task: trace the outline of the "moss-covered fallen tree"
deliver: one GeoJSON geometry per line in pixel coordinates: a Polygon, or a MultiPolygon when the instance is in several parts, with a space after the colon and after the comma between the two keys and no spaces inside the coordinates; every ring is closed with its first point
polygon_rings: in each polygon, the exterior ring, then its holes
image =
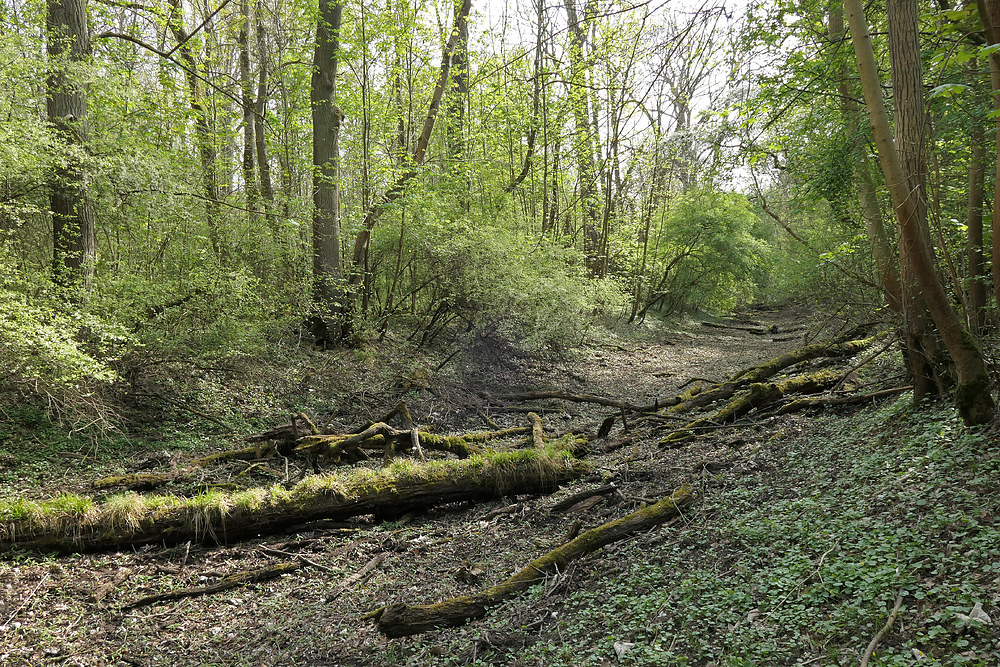
{"type": "Polygon", "coordinates": [[[380,608],[365,616],[377,622],[379,630],[388,637],[402,637],[427,631],[435,628],[460,625],[469,620],[484,616],[488,608],[525,590],[548,577],[564,570],[569,563],[612,543],[660,524],[677,515],[682,507],[692,500],[692,489],[685,485],[663,500],[616,520],[587,531],[563,545],[532,561],[524,568],[503,582],[474,595],[457,597],[434,604],[414,605],[399,603],[380,608]]]}
{"type": "Polygon", "coordinates": [[[809,345],[787,352],[759,365],[735,375],[725,382],[705,388],[700,386],[688,394],[667,401],[673,405],[666,410],[668,415],[676,415],[706,407],[718,401],[730,399],[740,391],[754,384],[761,384],[785,370],[799,363],[822,357],[841,358],[857,355],[878,340],[879,336],[849,341],[839,343],[826,343],[809,345]]]}
{"type": "Polygon", "coordinates": [[[813,393],[828,389],[839,383],[843,375],[834,371],[827,370],[801,376],[794,376],[775,383],[754,383],[710,416],[698,419],[668,433],[658,444],[663,448],[673,448],[693,439],[700,433],[720,425],[730,424],[753,411],[776,403],[790,394],[813,393]]]}
{"type": "Polygon", "coordinates": [[[290,489],[280,485],[229,492],[213,491],[189,498],[168,495],[144,496],[132,492],[113,495],[99,502],[83,496],[66,495],[42,502],[19,498],[0,502],[0,551],[15,548],[60,552],[107,550],[146,544],[175,544],[191,540],[204,543],[226,543],[253,536],[276,533],[293,526],[320,519],[341,519],[370,514],[389,517],[455,502],[478,502],[505,496],[553,492],[560,484],[583,474],[587,465],[572,456],[573,442],[565,438],[540,449],[479,453],[466,459],[420,463],[398,460],[379,470],[365,469],[345,473],[309,476],[290,489]]]}

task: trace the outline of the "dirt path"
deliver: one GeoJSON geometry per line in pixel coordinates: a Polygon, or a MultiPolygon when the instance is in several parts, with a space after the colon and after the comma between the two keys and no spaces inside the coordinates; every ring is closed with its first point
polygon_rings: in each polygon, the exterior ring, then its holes
{"type": "MultiPolygon", "coordinates": [[[[217,548],[186,545],[170,549],[149,548],[133,553],[87,555],[52,560],[30,554],[7,556],[0,563],[0,665],[350,665],[429,664],[459,655],[455,664],[464,664],[489,646],[527,642],[554,623],[549,606],[568,589],[587,585],[588,578],[614,576],[614,548],[587,560],[537,593],[500,606],[486,623],[402,640],[386,640],[357,617],[375,607],[396,601],[427,602],[493,585],[561,541],[571,523],[593,526],[633,510],[646,498],[657,497],[699,474],[706,465],[733,465],[734,451],[725,440],[707,438],[695,445],[666,455],[648,438],[594,459],[591,477],[550,497],[516,499],[481,506],[445,508],[389,524],[375,524],[364,518],[338,524],[308,526],[295,535],[217,548]],[[125,607],[144,595],[212,582],[228,574],[301,556],[304,568],[268,583],[130,610],[125,607]],[[548,511],[557,501],[589,485],[610,481],[620,486],[621,494],[592,507],[567,514],[548,511]]],[[[753,312],[753,322],[734,325],[779,329],[777,334],[755,335],[745,331],[707,327],[695,322],[650,331],[643,342],[609,337],[578,357],[554,364],[525,359],[499,365],[484,358],[476,380],[480,401],[485,385],[497,393],[530,388],[582,391],[635,402],[673,395],[681,384],[698,377],[720,380],[738,370],[802,344],[804,335],[818,335],[814,328],[783,333],[806,324],[800,312],[753,312]]],[[[443,422],[476,421],[475,413],[463,414],[450,399],[463,394],[459,377],[418,400],[426,414],[443,422]]],[[[558,405],[566,412],[545,414],[549,429],[592,428],[608,409],[585,405],[558,405]]],[[[524,419],[523,414],[492,412],[492,417],[509,423],[524,419]]]]}

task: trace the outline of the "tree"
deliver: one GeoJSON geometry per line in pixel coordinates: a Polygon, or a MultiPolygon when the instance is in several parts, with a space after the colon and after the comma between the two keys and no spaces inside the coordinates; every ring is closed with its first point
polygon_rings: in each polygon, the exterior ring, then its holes
{"type": "Polygon", "coordinates": [[[329,339],[327,318],[338,309],[340,300],[339,282],[341,278],[340,231],[340,131],[343,115],[336,101],[341,27],[343,6],[341,0],[319,0],[311,89],[313,132],[313,200],[314,206],[312,228],[313,299],[318,311],[314,318],[314,332],[317,338],[325,344],[329,339]]]}
{"type": "MultiPolygon", "coordinates": [[[[926,235],[926,207],[921,205],[918,193],[913,190],[891,130],[882,94],[870,36],[860,0],[845,0],[851,34],[868,112],[878,150],[879,159],[891,196],[902,243],[906,251],[903,258],[926,300],[928,309],[954,363],[957,376],[956,401],[958,410],[965,424],[981,424],[992,420],[995,410],[990,379],[980,350],[961,323],[935,270],[926,235]]],[[[918,48],[915,0],[889,0],[889,4],[898,3],[890,13],[890,34],[898,40],[892,69],[920,70],[919,48],[912,50],[915,43],[918,48]]],[[[922,112],[922,94],[905,97],[895,102],[906,106],[901,115],[914,121],[913,114],[922,112]]]]}
{"type": "Polygon", "coordinates": [[[84,154],[89,136],[86,73],[85,68],[91,52],[86,0],[47,0],[47,24],[49,68],[46,105],[48,119],[60,139],[66,146],[65,154],[54,171],[50,184],[50,201],[53,229],[53,272],[55,281],[63,286],[79,285],[88,293],[92,286],[96,253],[94,215],[84,168],[84,154]]]}

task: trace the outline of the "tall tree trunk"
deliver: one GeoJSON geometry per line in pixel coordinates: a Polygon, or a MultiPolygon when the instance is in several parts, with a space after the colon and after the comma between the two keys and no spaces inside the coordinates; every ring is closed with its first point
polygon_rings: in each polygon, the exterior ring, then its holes
{"type": "MultiPolygon", "coordinates": [[[[992,420],[995,411],[990,379],[980,350],[962,325],[936,273],[922,227],[927,222],[919,219],[920,208],[910,188],[891,131],[883,98],[867,24],[860,0],[844,0],[869,116],[878,150],[880,163],[891,194],[900,231],[901,243],[909,250],[903,260],[909,262],[913,273],[926,299],[929,311],[955,365],[958,381],[956,400],[958,410],[965,424],[981,424],[992,420]]],[[[891,23],[890,30],[911,30],[916,27],[891,23]]],[[[911,60],[908,65],[920,68],[919,51],[915,65],[911,60]]],[[[903,65],[894,61],[894,67],[903,65]]]]}
{"type": "MultiPolygon", "coordinates": [[[[251,73],[249,38],[251,19],[249,0],[240,0],[240,10],[241,18],[237,38],[239,53],[239,70],[241,90],[241,103],[243,114],[243,130],[244,138],[241,164],[247,210],[252,211],[256,210],[258,195],[255,162],[256,143],[255,132],[254,83],[251,73]]],[[[252,219],[254,213],[249,213],[252,219]]]]}
{"type": "MultiPolygon", "coordinates": [[[[926,122],[920,53],[917,0],[887,0],[893,105],[896,138],[895,143],[909,196],[915,208],[914,218],[933,263],[933,251],[927,219],[926,184],[926,165],[924,143],[926,122]]],[[[900,244],[903,309],[907,351],[915,398],[941,393],[951,382],[941,361],[940,347],[926,300],[914,271],[914,263],[909,260],[909,254],[919,251],[901,238],[900,244]]]]}
{"type": "Polygon", "coordinates": [[[268,55],[266,45],[266,36],[263,19],[263,8],[261,0],[256,0],[254,9],[258,73],[256,97],[254,104],[255,127],[254,138],[257,166],[259,173],[261,194],[264,200],[268,224],[275,240],[278,234],[277,221],[274,209],[274,191],[267,149],[265,121],[268,97],[268,55]]]}
{"type": "Polygon", "coordinates": [[[573,82],[570,86],[571,105],[576,129],[575,146],[578,165],[579,193],[583,222],[583,238],[585,262],[590,273],[595,276],[599,267],[601,208],[595,160],[595,131],[591,124],[589,104],[590,95],[586,85],[586,67],[584,58],[587,36],[586,26],[589,20],[590,8],[585,9],[583,19],[579,17],[574,0],[565,0],[570,36],[569,56],[573,82]]]}
{"type": "Polygon", "coordinates": [[[211,113],[206,104],[201,83],[197,74],[201,69],[193,52],[190,37],[185,27],[181,0],[169,0],[171,9],[168,19],[168,25],[178,45],[176,50],[185,66],[185,76],[188,86],[189,104],[195,117],[195,130],[196,142],[202,169],[202,185],[204,193],[209,237],[215,256],[224,262],[227,251],[220,237],[219,225],[221,210],[220,192],[217,175],[217,161],[218,153],[215,143],[215,135],[211,113]]]}
{"type": "Polygon", "coordinates": [[[969,186],[967,214],[967,223],[968,237],[967,241],[968,307],[967,319],[969,327],[980,332],[986,323],[986,290],[983,273],[983,211],[985,176],[985,133],[983,125],[974,118],[970,142],[969,186]]]}
{"type": "MultiPolygon", "coordinates": [[[[90,46],[86,0],[47,0],[47,49],[49,60],[46,103],[48,119],[61,140],[69,146],[85,146],[89,136],[88,124],[87,85],[81,81],[82,76],[76,67],[90,57],[90,46]]],[[[50,204],[53,226],[53,278],[59,285],[82,287],[86,294],[92,288],[96,250],[93,209],[81,160],[70,152],[65,161],[55,168],[50,186],[50,204]]]]}
{"type": "MultiPolygon", "coordinates": [[[[853,170],[858,179],[859,201],[867,235],[872,247],[872,256],[879,278],[879,284],[891,313],[902,318],[902,301],[899,272],[884,223],[876,189],[872,179],[866,147],[855,144],[855,149],[863,156],[860,164],[853,170]]],[[[838,91],[841,101],[841,111],[849,136],[858,136],[858,126],[860,111],[849,87],[846,61],[838,79],[838,91]]],[[[830,11],[829,26],[831,41],[836,48],[844,38],[845,30],[842,5],[835,2],[830,11]]]]}
{"type": "Polygon", "coordinates": [[[313,131],[313,197],[314,207],[312,225],[313,287],[313,302],[318,311],[313,321],[315,338],[325,344],[330,341],[328,317],[338,309],[341,290],[339,285],[342,267],[340,248],[340,213],[339,134],[343,115],[336,103],[336,82],[339,59],[339,36],[342,18],[342,0],[319,0],[319,9],[311,86],[311,96],[313,131]]]}
{"type": "Polygon", "coordinates": [[[452,58],[451,67],[452,89],[449,97],[448,112],[448,132],[447,140],[453,169],[459,181],[459,193],[458,202],[460,210],[468,212],[470,206],[469,195],[470,189],[464,167],[466,157],[465,130],[466,100],[469,90],[469,66],[468,43],[469,36],[468,23],[464,21],[458,28],[457,40],[452,58]]]}
{"type": "MultiPolygon", "coordinates": [[[[992,276],[994,296],[998,305],[1000,305],[1000,53],[992,52],[989,58],[996,128],[995,137],[995,149],[997,153],[996,174],[994,181],[994,190],[992,220],[992,276]]],[[[976,0],[977,9],[989,44],[994,45],[1000,43],[1000,0],[976,0]]]]}

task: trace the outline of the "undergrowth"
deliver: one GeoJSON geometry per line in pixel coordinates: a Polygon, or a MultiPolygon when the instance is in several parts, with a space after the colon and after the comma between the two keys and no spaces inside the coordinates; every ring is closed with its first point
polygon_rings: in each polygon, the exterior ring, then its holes
{"type": "Polygon", "coordinates": [[[964,428],[950,408],[929,404],[915,411],[902,399],[889,406],[848,417],[831,415],[814,418],[806,426],[777,431],[770,440],[747,449],[737,469],[707,480],[697,515],[668,540],[653,533],[616,551],[620,573],[577,580],[553,613],[547,629],[521,649],[490,653],[471,664],[564,665],[707,665],[857,665],[870,640],[882,628],[900,591],[904,600],[895,623],[877,649],[869,665],[995,665],[1000,646],[996,626],[969,617],[976,602],[1000,623],[1000,547],[998,477],[1000,458],[995,435],[964,428]]]}

